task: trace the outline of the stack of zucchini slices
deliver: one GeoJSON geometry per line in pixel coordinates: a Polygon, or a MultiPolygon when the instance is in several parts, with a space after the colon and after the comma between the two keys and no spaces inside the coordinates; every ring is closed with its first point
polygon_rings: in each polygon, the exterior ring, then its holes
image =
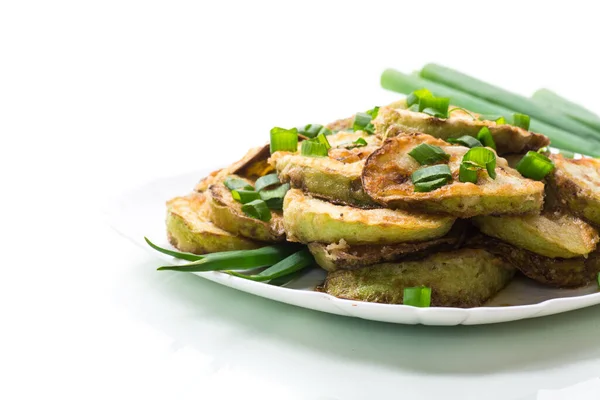
{"type": "Polygon", "coordinates": [[[449,99],[435,97],[424,90],[413,92],[407,99],[323,126],[314,124],[292,129],[273,128],[270,145],[251,150],[242,160],[201,180],[193,194],[168,201],[167,228],[170,242],[180,250],[197,254],[258,248],[271,243],[296,242],[306,246],[317,264],[329,273],[319,290],[344,299],[419,306],[473,307],[482,305],[509,283],[517,270],[540,283],[561,287],[584,286],[597,277],[600,267],[596,246],[599,238],[595,225],[600,224],[600,163],[594,159],[571,159],[547,152],[548,137],[528,131],[528,116],[515,115],[514,121],[487,120],[467,110],[451,107],[449,99]]]}

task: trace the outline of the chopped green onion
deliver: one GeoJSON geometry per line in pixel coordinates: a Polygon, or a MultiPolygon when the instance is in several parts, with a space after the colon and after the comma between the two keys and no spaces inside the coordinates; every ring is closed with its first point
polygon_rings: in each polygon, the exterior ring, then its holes
{"type": "Polygon", "coordinates": [[[486,127],[482,127],[477,136],[477,138],[485,147],[489,147],[495,150],[496,150],[496,147],[495,142],[491,134],[490,130],[486,127]]]}
{"type": "Polygon", "coordinates": [[[409,107],[408,108],[409,111],[415,112],[419,112],[419,106],[418,104],[414,104],[409,107]]]}
{"type": "Polygon", "coordinates": [[[530,116],[525,114],[515,113],[513,115],[513,125],[521,128],[525,130],[529,130],[530,122],[530,116]]]}
{"type": "Polygon", "coordinates": [[[351,144],[346,146],[345,148],[350,149],[354,148],[367,146],[368,144],[366,140],[364,138],[360,137],[351,144]]]}
{"type": "Polygon", "coordinates": [[[372,118],[372,116],[366,113],[360,112],[359,112],[355,115],[353,125],[353,130],[354,132],[359,131],[363,131],[367,126],[370,122],[372,118]]]}
{"type": "Polygon", "coordinates": [[[421,99],[421,98],[428,97],[433,97],[432,93],[428,90],[424,88],[422,89],[416,90],[408,95],[406,99],[407,107],[409,108],[414,105],[418,105],[421,99]]]}
{"type": "Polygon", "coordinates": [[[380,108],[381,107],[377,106],[372,109],[365,112],[372,117],[370,122],[364,127],[363,131],[364,131],[371,135],[375,133],[375,129],[373,123],[372,125],[372,120],[376,118],[378,114],[380,108]]]}
{"type": "Polygon", "coordinates": [[[251,202],[255,200],[260,199],[260,197],[259,193],[253,190],[232,190],[231,192],[233,199],[243,204],[245,204],[251,202]]]}
{"type": "Polygon", "coordinates": [[[185,260],[190,261],[196,261],[204,258],[204,256],[198,255],[191,253],[175,251],[163,248],[158,246],[153,243],[146,237],[144,237],[147,244],[152,248],[164,254],[166,254],[176,258],[185,260]]]}
{"type": "Polygon", "coordinates": [[[487,148],[481,147],[476,147],[470,149],[463,157],[459,171],[459,181],[464,182],[477,183],[478,177],[477,171],[481,169],[486,169],[489,176],[493,179],[497,178],[495,170],[496,164],[496,157],[494,152],[487,148]]]}
{"type": "Polygon", "coordinates": [[[255,190],[258,192],[266,188],[277,184],[277,185],[281,183],[278,177],[277,173],[273,173],[261,177],[256,180],[255,185],[255,190]]]}
{"type": "Polygon", "coordinates": [[[327,138],[323,133],[319,133],[315,139],[314,139],[315,141],[324,145],[328,151],[331,147],[331,146],[327,138]]]}
{"type": "Polygon", "coordinates": [[[234,276],[259,282],[268,281],[291,274],[314,264],[315,262],[313,257],[307,248],[293,254],[255,275],[246,275],[231,271],[225,271],[234,276]]]}
{"type": "Polygon", "coordinates": [[[224,182],[224,185],[230,190],[254,190],[254,188],[246,181],[242,179],[238,178],[231,177],[227,177],[224,182]]]}
{"type": "Polygon", "coordinates": [[[448,114],[450,117],[450,115],[453,111],[458,110],[462,111],[469,115],[473,120],[477,120],[477,118],[468,110],[464,108],[460,107],[453,107],[452,109],[448,110],[448,114]]]}
{"type": "Polygon", "coordinates": [[[277,127],[273,127],[270,132],[270,150],[271,154],[272,154],[278,151],[288,151],[293,152],[297,151],[298,139],[298,132],[297,128],[288,129],[277,127]]]}
{"type": "Polygon", "coordinates": [[[286,194],[290,189],[290,184],[286,183],[274,189],[270,190],[263,190],[259,193],[261,199],[265,201],[270,210],[281,210],[283,207],[283,201],[286,194]]]}
{"type": "Polygon", "coordinates": [[[452,175],[448,165],[444,164],[439,164],[441,165],[436,165],[422,168],[417,170],[411,175],[411,179],[413,183],[427,182],[443,178],[447,179],[451,179],[452,175]]]}
{"type": "Polygon", "coordinates": [[[201,259],[188,264],[172,266],[162,266],[157,270],[170,270],[186,272],[220,271],[233,269],[240,270],[246,270],[273,265],[284,259],[293,253],[298,251],[299,246],[286,244],[284,245],[273,245],[251,250],[241,250],[221,252],[208,254],[201,259]]]}
{"type": "Polygon", "coordinates": [[[258,199],[242,205],[242,211],[248,216],[252,218],[258,219],[262,221],[267,222],[271,220],[271,213],[265,201],[261,199],[258,199]]]}
{"type": "Polygon", "coordinates": [[[419,111],[438,118],[448,118],[448,111],[450,100],[449,98],[441,97],[424,97],[420,99],[419,106],[419,111]]]}
{"type": "Polygon", "coordinates": [[[302,269],[293,273],[276,278],[269,281],[268,284],[274,286],[285,287],[285,286],[303,276],[307,271],[306,269],[302,269]]]}
{"type": "Polygon", "coordinates": [[[506,119],[502,116],[498,118],[495,121],[496,124],[498,125],[502,125],[506,124],[506,119]]]}
{"type": "Polygon", "coordinates": [[[530,150],[519,162],[516,167],[517,171],[527,178],[540,181],[554,169],[554,163],[549,158],[542,154],[530,150]]]}
{"type": "Polygon", "coordinates": [[[450,159],[450,155],[444,152],[444,150],[438,146],[432,145],[426,143],[422,143],[417,146],[411,150],[408,154],[418,162],[422,165],[428,165],[443,161],[447,161],[450,159]]]}
{"type": "Polygon", "coordinates": [[[301,155],[305,156],[316,157],[326,157],[328,154],[328,150],[325,144],[317,142],[313,140],[304,140],[301,145],[301,155]]]}
{"type": "Polygon", "coordinates": [[[462,146],[471,148],[478,147],[482,147],[482,143],[478,140],[475,138],[471,136],[466,135],[458,138],[449,138],[446,140],[450,143],[457,144],[463,145],[462,146]]]}
{"type": "Polygon", "coordinates": [[[319,134],[321,133],[327,136],[332,134],[331,130],[319,124],[309,124],[302,127],[298,127],[297,129],[299,134],[301,134],[309,138],[314,138],[319,134]]]}
{"type": "Polygon", "coordinates": [[[443,178],[435,179],[435,180],[416,183],[414,185],[414,191],[417,192],[429,192],[431,191],[439,188],[446,185],[449,181],[449,178],[443,178]]]}
{"type": "Polygon", "coordinates": [[[431,297],[432,289],[424,286],[416,287],[405,288],[403,294],[403,304],[405,305],[419,307],[430,307],[431,303],[431,297]]]}

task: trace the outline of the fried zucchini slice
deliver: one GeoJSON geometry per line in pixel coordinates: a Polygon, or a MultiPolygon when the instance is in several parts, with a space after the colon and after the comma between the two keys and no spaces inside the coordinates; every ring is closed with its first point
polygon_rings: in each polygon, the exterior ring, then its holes
{"type": "Polygon", "coordinates": [[[451,113],[448,119],[437,118],[424,113],[416,112],[406,109],[405,102],[401,108],[402,103],[396,103],[394,107],[384,107],[380,108],[377,116],[373,121],[375,133],[385,138],[403,133],[422,132],[444,140],[451,138],[456,138],[466,135],[476,137],[482,127],[486,127],[490,130],[499,154],[520,153],[530,150],[537,150],[550,144],[550,140],[543,135],[527,131],[521,128],[507,124],[498,125],[493,121],[484,121],[476,119],[464,111],[458,110],[451,113]]]}
{"type": "Polygon", "coordinates": [[[402,304],[404,288],[424,285],[432,289],[431,306],[446,307],[478,307],[495,295],[510,281],[514,274],[514,268],[501,258],[483,249],[472,249],[466,248],[449,252],[437,253],[421,260],[379,264],[354,270],[340,270],[328,274],[323,289],[328,294],[341,298],[362,301],[392,304],[402,304]]]}
{"type": "Polygon", "coordinates": [[[574,159],[569,159],[565,158],[561,155],[551,155],[550,157],[554,162],[556,169],[548,176],[548,184],[554,194],[561,203],[574,213],[596,225],[600,225],[600,160],[590,158],[574,159]]]}
{"type": "Polygon", "coordinates": [[[571,258],[585,256],[594,251],[599,240],[598,232],[591,226],[582,220],[566,212],[558,210],[554,211],[545,211],[539,215],[513,216],[482,216],[473,218],[472,222],[485,234],[499,239],[518,247],[546,257],[555,258],[571,258]]]}
{"type": "Polygon", "coordinates": [[[526,276],[543,284],[559,287],[578,287],[587,285],[595,279],[600,270],[600,254],[597,250],[591,253],[586,257],[564,258],[549,258],[480,234],[480,237],[469,239],[467,246],[480,246],[510,263],[526,276]]]}
{"type": "Polygon", "coordinates": [[[263,146],[250,149],[243,158],[239,160],[227,167],[213,172],[199,182],[194,189],[197,192],[205,192],[211,184],[223,181],[227,176],[235,174],[254,181],[260,177],[273,171],[273,167],[268,162],[270,154],[270,145],[263,146]]]}
{"type": "Polygon", "coordinates": [[[283,206],[284,224],[288,240],[306,243],[316,242],[335,243],[343,239],[349,244],[389,244],[428,240],[441,237],[448,233],[456,219],[448,216],[419,214],[412,212],[383,209],[364,210],[347,206],[341,206],[311,197],[296,189],[291,189],[286,195],[283,206]]]}
{"type": "Polygon", "coordinates": [[[200,254],[236,250],[253,249],[262,246],[257,242],[225,231],[215,226],[211,221],[205,195],[201,193],[195,193],[187,196],[175,197],[167,202],[167,214],[166,223],[168,240],[173,246],[182,251],[200,254]]]}
{"type": "Polygon", "coordinates": [[[355,269],[370,265],[407,259],[420,259],[433,252],[450,250],[458,247],[463,242],[465,229],[457,222],[446,236],[422,242],[404,243],[385,245],[348,245],[343,238],[338,243],[328,244],[315,242],[307,244],[309,249],[315,258],[318,265],[330,272],[341,269],[355,269]]]}
{"type": "Polygon", "coordinates": [[[316,196],[338,204],[346,204],[366,208],[378,206],[364,193],[361,181],[361,175],[365,159],[381,144],[376,136],[357,133],[342,132],[327,137],[332,147],[329,151],[329,157],[307,157],[298,153],[278,152],[272,155],[270,161],[277,171],[280,179],[284,183],[290,183],[292,187],[301,189],[316,196]],[[347,149],[357,138],[362,138],[369,144],[366,146],[347,149]]]}
{"type": "Polygon", "coordinates": [[[368,158],[363,169],[362,181],[365,192],[375,201],[390,208],[401,208],[418,209],[431,212],[441,212],[464,218],[480,215],[501,214],[519,214],[539,212],[543,206],[544,188],[543,183],[524,178],[515,170],[509,167],[505,159],[497,157],[496,178],[492,180],[485,171],[480,171],[477,184],[459,182],[458,176],[461,161],[468,148],[449,144],[429,135],[416,133],[390,138],[368,158]],[[412,173],[422,166],[408,154],[413,148],[423,143],[439,146],[450,155],[449,166],[453,176],[453,181],[442,187],[429,192],[415,192],[411,177],[412,173]]]}
{"type": "MultiPolygon", "coordinates": [[[[283,220],[281,212],[271,210],[272,217],[270,221],[266,222],[247,216],[242,210],[242,204],[234,200],[229,189],[222,182],[218,182],[210,185],[207,191],[207,201],[209,205],[211,214],[211,219],[216,226],[234,234],[243,236],[255,240],[267,242],[276,242],[285,240],[285,232],[283,226],[283,220]]],[[[241,177],[233,175],[233,177],[239,178],[241,177]]]]}

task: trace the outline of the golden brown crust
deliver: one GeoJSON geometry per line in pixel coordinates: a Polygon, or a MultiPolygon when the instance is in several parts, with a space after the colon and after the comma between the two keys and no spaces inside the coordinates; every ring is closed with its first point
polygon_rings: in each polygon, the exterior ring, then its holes
{"type": "Polygon", "coordinates": [[[464,155],[469,149],[465,147],[450,145],[442,140],[425,134],[413,133],[390,138],[368,158],[363,169],[362,178],[363,188],[373,200],[387,207],[418,209],[431,212],[441,212],[464,218],[480,215],[511,214],[535,213],[540,211],[543,205],[544,187],[543,183],[523,178],[517,171],[510,168],[503,158],[497,157],[496,178],[492,180],[485,171],[480,171],[477,184],[459,182],[458,178],[460,163],[464,155]],[[453,176],[453,182],[430,192],[416,193],[410,175],[422,166],[408,154],[413,148],[423,143],[439,146],[451,156],[448,164],[453,176]]]}

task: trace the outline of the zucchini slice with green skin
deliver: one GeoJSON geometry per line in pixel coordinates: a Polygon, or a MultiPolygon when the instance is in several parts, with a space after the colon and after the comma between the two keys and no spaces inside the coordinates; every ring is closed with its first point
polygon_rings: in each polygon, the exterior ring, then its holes
{"type": "Polygon", "coordinates": [[[385,138],[404,133],[422,132],[441,139],[457,138],[466,135],[475,137],[483,127],[487,127],[490,131],[497,147],[498,154],[521,153],[530,150],[537,150],[550,144],[550,140],[544,135],[531,132],[515,126],[507,124],[498,125],[493,121],[484,121],[475,119],[470,115],[461,110],[453,111],[447,119],[442,119],[422,113],[400,108],[382,107],[373,121],[376,134],[385,138]]]}
{"type": "Polygon", "coordinates": [[[565,158],[561,155],[550,155],[555,165],[555,170],[548,177],[548,185],[553,194],[563,206],[565,206],[574,213],[596,225],[600,225],[600,160],[590,158],[574,159],[565,158]]]}
{"type": "Polygon", "coordinates": [[[600,252],[594,251],[586,257],[564,258],[549,258],[514,246],[491,237],[480,235],[469,240],[467,246],[481,247],[509,262],[526,276],[540,283],[557,287],[577,287],[584,286],[595,280],[600,270],[600,252]]]}
{"type": "Polygon", "coordinates": [[[243,158],[239,160],[227,167],[214,171],[200,181],[193,189],[197,192],[205,192],[211,184],[221,182],[227,177],[235,174],[254,181],[260,177],[273,171],[273,167],[268,162],[270,154],[270,147],[268,144],[263,146],[250,149],[243,158]]]}
{"type": "Polygon", "coordinates": [[[485,234],[499,239],[520,248],[528,250],[539,255],[551,258],[572,258],[585,256],[594,251],[599,240],[598,231],[582,220],[568,213],[560,211],[545,211],[539,215],[513,216],[484,216],[472,218],[472,222],[485,234]]]}
{"type": "Polygon", "coordinates": [[[253,249],[265,245],[255,241],[233,234],[216,227],[211,221],[205,195],[201,193],[195,193],[191,195],[173,198],[167,202],[167,214],[166,223],[169,242],[180,251],[201,254],[225,251],[253,249]]]}
{"type": "Polygon", "coordinates": [[[365,160],[381,143],[376,136],[359,133],[342,132],[328,137],[331,147],[328,157],[313,157],[303,156],[299,153],[277,152],[271,156],[270,161],[277,171],[280,179],[283,183],[290,183],[292,187],[301,189],[306,192],[334,203],[351,205],[366,208],[378,207],[364,192],[361,181],[361,175],[365,160]],[[357,138],[362,138],[367,142],[367,146],[347,149],[357,138]]]}
{"type": "Polygon", "coordinates": [[[342,239],[337,243],[327,244],[315,242],[307,244],[318,265],[330,272],[342,269],[355,269],[370,265],[407,259],[420,259],[434,252],[451,250],[458,247],[463,239],[464,229],[454,229],[459,225],[458,221],[448,234],[440,238],[420,242],[385,245],[349,245],[342,239]]]}
{"type": "Polygon", "coordinates": [[[482,215],[538,213],[542,208],[544,196],[544,183],[523,178],[516,170],[509,167],[506,160],[500,157],[496,158],[496,178],[492,179],[484,170],[478,171],[478,183],[464,183],[459,181],[459,169],[463,157],[469,148],[450,144],[429,135],[416,133],[390,138],[368,158],[363,169],[362,181],[365,192],[375,201],[389,208],[417,209],[429,212],[441,212],[464,218],[482,215]],[[448,165],[452,174],[452,181],[444,186],[429,192],[415,192],[411,178],[411,174],[422,167],[409,153],[413,148],[424,143],[441,147],[450,157],[448,165]]]}
{"type": "MultiPolygon", "coordinates": [[[[279,242],[285,240],[285,232],[283,226],[283,219],[280,211],[271,210],[271,220],[266,222],[247,216],[242,210],[242,204],[233,199],[231,192],[221,181],[210,185],[207,191],[207,199],[210,209],[211,215],[211,219],[216,226],[231,233],[249,238],[254,240],[266,242],[279,242]]],[[[228,175],[237,178],[243,178],[233,175],[228,175]]]]}
{"type": "Polygon", "coordinates": [[[335,205],[312,197],[296,189],[291,189],[285,196],[283,209],[285,230],[287,234],[288,240],[306,243],[317,242],[336,243],[343,239],[349,244],[390,244],[429,240],[445,236],[453,225],[455,217],[440,215],[429,215],[404,211],[397,211],[386,209],[377,209],[365,210],[352,207],[335,205]]]}
{"type": "Polygon", "coordinates": [[[422,260],[380,264],[353,270],[341,270],[329,273],[323,287],[323,291],[336,297],[361,301],[391,304],[402,304],[404,288],[422,286],[431,287],[431,307],[460,307],[464,308],[480,306],[501,290],[513,277],[515,269],[501,258],[483,249],[472,249],[466,248],[449,252],[436,253],[422,260]]]}

